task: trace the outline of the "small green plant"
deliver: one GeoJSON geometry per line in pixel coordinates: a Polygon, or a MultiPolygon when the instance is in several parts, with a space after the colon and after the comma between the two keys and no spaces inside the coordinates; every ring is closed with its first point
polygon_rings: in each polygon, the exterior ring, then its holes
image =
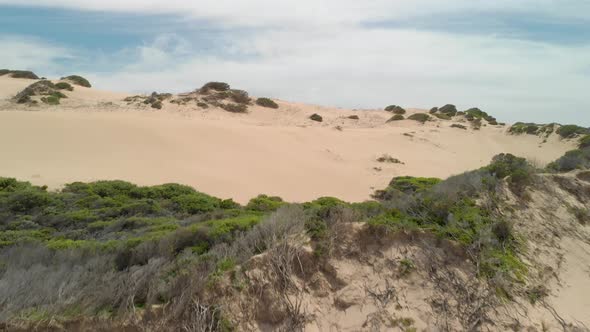
{"type": "Polygon", "coordinates": [[[49,105],[59,105],[60,103],[60,98],[57,96],[55,96],[51,95],[53,96],[43,97],[42,96],[41,101],[49,105]]]}
{"type": "Polygon", "coordinates": [[[423,123],[427,122],[430,118],[431,117],[427,114],[423,113],[416,113],[411,115],[407,118],[410,120],[419,121],[417,122],[423,123]]]}
{"type": "Polygon", "coordinates": [[[582,149],[589,147],[590,147],[590,134],[589,134],[582,137],[579,142],[579,148],[582,149]]]}
{"type": "Polygon", "coordinates": [[[399,275],[403,277],[407,276],[416,269],[414,262],[411,259],[405,258],[401,260],[400,259],[398,270],[399,275]]]}
{"type": "Polygon", "coordinates": [[[9,70],[8,72],[3,75],[9,74],[12,78],[33,79],[39,79],[39,77],[31,71],[15,70],[9,70]]]}
{"type": "Polygon", "coordinates": [[[308,118],[311,119],[313,121],[320,122],[324,121],[323,120],[322,116],[318,115],[320,114],[313,114],[308,118]]]}
{"type": "Polygon", "coordinates": [[[77,75],[69,75],[71,76],[63,77],[62,76],[61,80],[66,80],[71,82],[76,85],[89,88],[92,87],[92,86],[89,81],[85,78],[81,76],[77,75]]]}
{"type": "Polygon", "coordinates": [[[263,107],[277,109],[279,108],[279,105],[271,99],[267,98],[259,98],[256,100],[256,104],[263,107]]]}
{"type": "Polygon", "coordinates": [[[251,199],[246,206],[247,209],[255,211],[266,212],[276,211],[277,209],[286,204],[280,197],[274,196],[260,195],[255,198],[251,199]]]}

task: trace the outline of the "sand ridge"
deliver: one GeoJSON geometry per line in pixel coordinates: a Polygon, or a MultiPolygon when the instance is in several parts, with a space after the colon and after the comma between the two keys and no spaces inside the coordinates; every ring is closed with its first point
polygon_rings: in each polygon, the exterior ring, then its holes
{"type": "MultiPolygon", "coordinates": [[[[347,110],[277,100],[279,110],[251,106],[248,114],[235,114],[216,108],[204,110],[196,106],[180,106],[166,102],[162,111],[145,106],[129,105],[123,100],[127,94],[113,93],[75,86],[59,106],[21,106],[8,101],[12,96],[34,81],[0,77],[0,149],[3,153],[0,176],[13,177],[57,188],[68,182],[119,179],[145,185],[173,182],[191,185],[201,191],[224,198],[232,198],[242,203],[261,193],[278,195],[289,201],[306,201],[322,196],[333,196],[350,201],[368,200],[373,190],[385,187],[392,177],[403,175],[445,177],[485,165],[497,153],[508,152],[530,158],[542,165],[555,159],[574,146],[574,142],[562,141],[554,134],[545,142],[539,137],[529,135],[515,136],[506,134],[507,127],[485,126],[479,130],[450,128],[451,121],[437,120],[423,124],[410,120],[387,123],[392,114],[381,110],[347,110]],[[376,159],[385,153],[401,160],[404,164],[377,163],[376,159]],[[308,119],[313,112],[322,115],[324,121],[320,123],[308,119]],[[348,119],[349,115],[359,115],[359,120],[348,119]]],[[[409,114],[426,110],[408,109],[409,114]]]]}

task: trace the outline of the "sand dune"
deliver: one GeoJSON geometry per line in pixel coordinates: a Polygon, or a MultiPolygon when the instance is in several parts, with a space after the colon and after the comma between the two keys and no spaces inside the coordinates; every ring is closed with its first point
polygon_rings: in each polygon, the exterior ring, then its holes
{"type": "Polygon", "coordinates": [[[554,134],[544,144],[541,138],[528,135],[514,136],[505,133],[507,127],[487,126],[478,131],[449,128],[452,122],[437,120],[423,125],[414,121],[385,122],[392,114],[381,110],[354,111],[279,101],[279,110],[251,107],[249,114],[234,114],[221,110],[165,104],[163,111],[126,104],[122,100],[125,95],[78,87],[58,106],[21,106],[6,101],[32,81],[0,77],[0,149],[2,153],[0,176],[9,176],[56,188],[68,182],[107,179],[120,179],[147,185],[174,182],[188,184],[206,193],[243,202],[261,193],[278,195],[290,201],[304,201],[323,196],[334,196],[351,201],[361,201],[369,198],[374,189],[385,187],[392,177],[402,175],[445,177],[485,165],[497,153],[508,152],[524,156],[542,164],[557,158],[573,146],[573,142],[562,141],[554,134]],[[382,164],[374,160],[382,154],[389,154],[406,164],[382,164]],[[324,122],[318,123],[307,119],[313,112],[324,116],[324,122]],[[351,114],[359,115],[359,120],[346,119],[351,114]]]}

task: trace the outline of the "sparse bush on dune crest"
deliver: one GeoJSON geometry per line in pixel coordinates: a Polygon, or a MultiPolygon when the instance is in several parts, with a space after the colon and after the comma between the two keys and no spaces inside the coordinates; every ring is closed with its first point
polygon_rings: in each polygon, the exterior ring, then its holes
{"type": "Polygon", "coordinates": [[[259,98],[256,100],[256,104],[263,107],[277,109],[279,108],[279,105],[271,99],[267,98],[259,98]]]}
{"type": "Polygon", "coordinates": [[[84,87],[91,88],[92,86],[89,81],[85,78],[81,76],[77,75],[69,75],[71,76],[62,77],[61,80],[65,80],[71,82],[76,85],[78,85],[84,87]]]}
{"type": "Polygon", "coordinates": [[[400,106],[394,105],[390,105],[385,108],[385,112],[386,111],[396,114],[402,115],[406,113],[406,110],[400,106]]]}
{"type": "Polygon", "coordinates": [[[405,118],[404,116],[400,114],[397,114],[393,116],[386,122],[398,121],[406,119],[405,118]]]}
{"type": "Polygon", "coordinates": [[[230,89],[230,85],[224,82],[209,82],[205,84],[200,88],[199,92],[203,93],[207,93],[211,90],[222,92],[231,90],[230,89]]]}
{"type": "Polygon", "coordinates": [[[18,70],[0,69],[0,76],[9,76],[13,78],[28,79],[39,79],[39,77],[34,73],[32,71],[18,70]]]}
{"type": "Polygon", "coordinates": [[[417,121],[423,123],[428,122],[426,121],[430,120],[430,116],[428,114],[422,113],[414,113],[407,118],[410,120],[412,120],[417,121]]]}

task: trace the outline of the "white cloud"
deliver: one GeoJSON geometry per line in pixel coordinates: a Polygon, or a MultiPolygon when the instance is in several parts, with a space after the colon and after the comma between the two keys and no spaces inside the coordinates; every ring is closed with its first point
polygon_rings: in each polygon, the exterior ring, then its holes
{"type": "Polygon", "coordinates": [[[35,38],[9,35],[0,35],[0,44],[2,47],[0,54],[0,66],[10,69],[33,70],[37,72],[41,75],[52,75],[58,73],[60,67],[58,61],[75,58],[71,51],[63,47],[52,45],[35,38]]]}
{"type": "Polygon", "coordinates": [[[590,68],[590,46],[562,46],[481,36],[469,36],[407,30],[365,29],[350,27],[337,29],[325,29],[312,35],[306,30],[271,31],[255,34],[251,38],[227,41],[238,55],[230,57],[189,56],[178,62],[174,51],[166,52],[158,43],[136,50],[135,64],[125,67],[120,73],[93,76],[99,86],[124,90],[131,88],[141,91],[186,91],[197,87],[207,81],[222,80],[257,95],[265,95],[291,100],[347,107],[382,107],[391,103],[414,107],[430,107],[447,103],[455,103],[462,108],[477,106],[507,121],[523,120],[577,122],[583,121],[590,125],[590,118],[579,110],[589,106],[584,88],[590,84],[590,76],[582,74],[584,69],[590,68]],[[256,57],[243,57],[238,54],[256,54],[256,57]]]}
{"type": "MultiPolygon", "coordinates": [[[[487,35],[459,34],[403,29],[369,29],[359,23],[370,21],[403,19],[407,21],[419,17],[444,20],[446,15],[458,13],[483,15],[500,12],[532,16],[539,15],[555,21],[589,20],[590,2],[582,0],[533,0],[509,1],[459,0],[451,1],[429,0],[326,0],[322,1],[300,0],[203,1],[159,0],[55,0],[0,0],[0,4],[7,3],[36,6],[52,6],[90,10],[108,10],[159,14],[174,13],[190,20],[196,18],[209,21],[208,27],[222,30],[215,54],[204,55],[186,38],[172,34],[156,36],[154,42],[114,53],[95,56],[87,61],[108,64],[117,72],[100,73],[90,70],[86,73],[100,88],[128,91],[184,91],[193,89],[209,80],[222,80],[252,93],[291,100],[349,107],[381,107],[392,103],[425,108],[452,102],[463,108],[478,106],[504,120],[554,121],[590,124],[589,104],[584,87],[590,86],[590,44],[570,46],[501,38],[487,35]],[[258,27],[240,31],[239,27],[258,27]]],[[[56,49],[49,49],[48,56],[28,61],[36,66],[53,65],[56,49]]],[[[25,55],[33,51],[21,50],[25,55]]]]}
{"type": "Polygon", "coordinates": [[[590,10],[590,3],[585,0],[494,0],[455,0],[451,1],[431,0],[372,0],[368,1],[348,0],[247,0],[219,0],[215,1],[199,0],[0,0],[0,4],[60,7],[87,10],[159,14],[171,13],[200,18],[227,25],[265,26],[270,25],[284,27],[304,24],[321,25],[358,23],[363,21],[408,18],[427,15],[440,15],[461,12],[472,12],[485,13],[501,11],[506,12],[526,13],[528,15],[547,15],[560,19],[579,19],[588,20],[587,14],[590,10]]]}

